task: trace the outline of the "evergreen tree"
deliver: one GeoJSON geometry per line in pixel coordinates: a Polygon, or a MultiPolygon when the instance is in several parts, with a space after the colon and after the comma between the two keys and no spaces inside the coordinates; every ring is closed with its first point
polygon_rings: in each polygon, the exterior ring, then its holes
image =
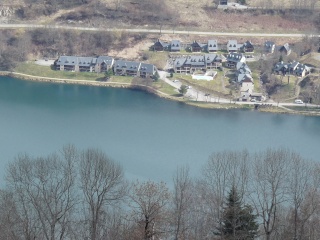
{"type": "Polygon", "coordinates": [[[223,216],[222,228],[219,233],[224,236],[226,240],[227,239],[231,239],[244,240],[254,239],[254,237],[257,233],[258,225],[256,222],[256,217],[253,213],[252,207],[248,205],[243,206],[239,195],[236,188],[233,186],[228,196],[223,216]]]}

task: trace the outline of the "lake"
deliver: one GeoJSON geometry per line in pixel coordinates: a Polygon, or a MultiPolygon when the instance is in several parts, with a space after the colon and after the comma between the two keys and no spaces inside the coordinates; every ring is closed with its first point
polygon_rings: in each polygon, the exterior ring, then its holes
{"type": "Polygon", "coordinates": [[[7,163],[13,160],[17,154],[27,152],[34,156],[46,155],[62,148],[62,145],[71,143],[81,149],[92,147],[101,149],[113,159],[122,165],[128,178],[171,182],[172,176],[178,166],[189,165],[191,172],[194,176],[199,175],[202,167],[213,152],[225,150],[241,150],[245,148],[252,152],[263,150],[269,147],[287,147],[300,153],[303,157],[319,161],[320,151],[320,117],[264,113],[246,110],[218,110],[202,109],[163,99],[148,93],[134,90],[75,85],[45,83],[26,81],[5,77],[0,77],[0,154],[0,175],[3,176],[7,163]]]}

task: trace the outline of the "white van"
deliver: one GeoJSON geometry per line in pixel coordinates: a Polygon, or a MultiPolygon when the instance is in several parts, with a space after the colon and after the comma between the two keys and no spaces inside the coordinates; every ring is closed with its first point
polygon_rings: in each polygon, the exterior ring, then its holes
{"type": "Polygon", "coordinates": [[[303,104],[303,101],[299,99],[297,99],[296,98],[295,103],[299,104],[303,104]]]}

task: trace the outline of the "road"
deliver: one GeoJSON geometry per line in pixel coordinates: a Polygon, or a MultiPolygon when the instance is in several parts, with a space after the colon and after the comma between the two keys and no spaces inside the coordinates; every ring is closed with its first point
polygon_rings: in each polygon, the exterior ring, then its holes
{"type": "MultiPolygon", "coordinates": [[[[286,109],[286,107],[298,106],[303,107],[306,105],[304,104],[291,103],[279,102],[280,103],[270,101],[266,102],[246,102],[238,101],[234,102],[229,99],[220,98],[216,96],[212,95],[206,96],[206,93],[197,90],[193,88],[189,89],[185,95],[187,97],[191,100],[196,101],[208,102],[217,103],[232,103],[242,105],[247,104],[245,105],[266,104],[283,108],[290,111],[290,109],[286,109]]],[[[164,81],[175,88],[178,93],[178,90],[181,86],[182,85],[180,81],[174,82],[166,77],[167,72],[163,71],[159,71],[160,79],[164,81]]],[[[307,104],[308,107],[318,107],[318,105],[314,104],[307,104]]]]}
{"type": "MultiPolygon", "coordinates": [[[[63,25],[52,25],[30,24],[0,24],[0,29],[7,29],[30,28],[37,28],[60,29],[76,30],[89,31],[121,31],[137,33],[147,33],[176,34],[182,34],[201,35],[224,36],[231,36],[264,37],[281,37],[300,38],[306,36],[306,34],[295,34],[285,33],[281,34],[275,33],[251,33],[229,32],[222,32],[200,31],[174,30],[162,29],[153,29],[133,28],[129,29],[123,28],[104,28],[86,27],[82,27],[63,25]]],[[[320,35],[312,35],[316,36],[320,37],[320,35]]]]}

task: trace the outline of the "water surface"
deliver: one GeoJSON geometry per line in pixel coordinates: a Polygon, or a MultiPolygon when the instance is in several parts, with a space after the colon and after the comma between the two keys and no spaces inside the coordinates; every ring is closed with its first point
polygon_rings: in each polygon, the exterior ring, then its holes
{"type": "Polygon", "coordinates": [[[300,153],[304,157],[319,161],[320,144],[320,117],[262,113],[254,111],[236,110],[218,110],[202,109],[175,102],[169,101],[144,92],[124,89],[44,83],[24,81],[6,77],[0,77],[0,109],[1,113],[0,122],[0,176],[3,176],[7,162],[12,160],[18,153],[27,152],[35,156],[45,155],[60,149],[65,144],[71,143],[80,148],[96,147],[102,149],[113,159],[121,163],[129,179],[151,179],[156,181],[163,180],[169,183],[177,166],[188,164],[194,175],[198,175],[202,167],[212,152],[226,150],[241,150],[245,148],[252,152],[263,150],[269,147],[287,147],[300,153]]]}

